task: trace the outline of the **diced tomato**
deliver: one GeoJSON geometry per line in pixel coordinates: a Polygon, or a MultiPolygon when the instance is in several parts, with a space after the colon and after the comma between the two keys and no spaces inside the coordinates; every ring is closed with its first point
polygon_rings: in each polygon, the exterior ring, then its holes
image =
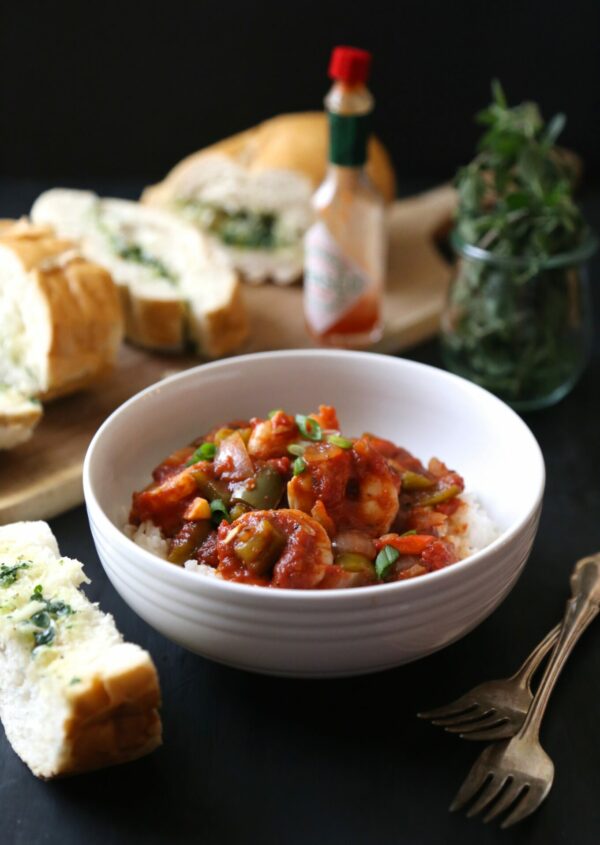
{"type": "Polygon", "coordinates": [[[320,425],[322,429],[340,431],[340,426],[335,408],[331,406],[323,405],[319,405],[318,413],[311,414],[310,417],[316,420],[320,425]]]}
{"type": "Polygon", "coordinates": [[[443,514],[448,517],[453,515],[461,506],[464,502],[458,497],[454,497],[454,498],[446,502],[441,503],[435,506],[435,511],[443,514]]]}
{"type": "Polygon", "coordinates": [[[196,558],[198,562],[211,566],[213,568],[217,568],[218,564],[217,541],[217,531],[212,531],[196,552],[196,558]]]}
{"type": "Polygon", "coordinates": [[[402,536],[394,534],[387,534],[375,541],[375,547],[379,550],[385,546],[392,546],[398,550],[401,554],[420,555],[436,539],[430,535],[421,535],[417,534],[402,536]]]}
{"type": "Polygon", "coordinates": [[[453,547],[448,543],[440,539],[434,539],[423,551],[421,555],[421,560],[427,567],[430,571],[437,570],[457,561],[457,557],[453,547]]]}

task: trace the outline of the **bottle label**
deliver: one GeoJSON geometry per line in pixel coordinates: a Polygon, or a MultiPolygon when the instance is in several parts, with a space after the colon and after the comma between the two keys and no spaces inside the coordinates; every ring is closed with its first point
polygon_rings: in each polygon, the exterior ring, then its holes
{"type": "Polygon", "coordinates": [[[315,333],[322,334],[337,323],[357,302],[369,287],[371,283],[369,278],[360,267],[345,256],[323,222],[317,222],[307,231],[305,243],[304,288],[304,309],[307,322],[315,333]]]}
{"type": "Polygon", "coordinates": [[[371,114],[357,115],[343,115],[328,111],[328,116],[330,132],[329,159],[332,163],[341,166],[357,167],[362,165],[366,162],[367,154],[367,145],[371,124],[371,114]]]}

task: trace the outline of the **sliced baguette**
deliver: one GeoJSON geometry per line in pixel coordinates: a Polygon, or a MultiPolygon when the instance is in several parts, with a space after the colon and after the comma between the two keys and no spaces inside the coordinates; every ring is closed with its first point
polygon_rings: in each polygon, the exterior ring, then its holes
{"type": "Polygon", "coordinates": [[[230,269],[221,253],[211,248],[195,228],[167,212],[142,206],[138,203],[115,199],[102,199],[90,192],[56,189],[40,195],[32,209],[32,218],[36,223],[53,225],[62,236],[75,239],[86,257],[105,266],[119,287],[124,311],[126,338],[137,345],[158,351],[182,351],[189,342],[200,353],[209,357],[217,357],[234,351],[247,337],[248,325],[239,282],[235,273],[230,269]]]}
{"type": "Polygon", "coordinates": [[[26,220],[11,223],[3,220],[0,229],[0,383],[8,385],[27,395],[46,400],[69,394],[98,380],[112,368],[122,336],[122,314],[117,290],[106,270],[83,259],[72,241],[57,238],[49,226],[33,226],[26,220]]]}
{"type": "Polygon", "coordinates": [[[111,616],[101,612],[78,588],[87,581],[79,561],[60,556],[56,541],[46,522],[23,522],[0,527],[0,714],[7,737],[16,752],[36,776],[47,779],[133,760],[155,749],[161,743],[161,725],[157,710],[160,696],[156,670],[149,654],[137,646],[123,641],[111,616]]]}
{"type": "MultiPolygon", "coordinates": [[[[258,283],[269,279],[282,284],[293,282],[303,274],[303,236],[312,221],[311,196],[324,177],[327,164],[328,130],[326,116],[322,111],[280,115],[189,156],[176,165],[163,181],[144,190],[142,201],[146,204],[174,211],[206,232],[224,249],[230,261],[249,282],[258,283]],[[275,220],[276,244],[268,247],[234,245],[235,238],[226,237],[222,228],[215,235],[215,224],[223,213],[231,215],[269,215],[275,220]]],[[[367,172],[387,201],[395,197],[395,175],[389,156],[380,142],[374,136],[369,143],[367,172]]]]}
{"type": "Polygon", "coordinates": [[[6,450],[11,449],[29,440],[42,416],[42,407],[40,403],[5,385],[0,385],[0,450],[6,450]]]}

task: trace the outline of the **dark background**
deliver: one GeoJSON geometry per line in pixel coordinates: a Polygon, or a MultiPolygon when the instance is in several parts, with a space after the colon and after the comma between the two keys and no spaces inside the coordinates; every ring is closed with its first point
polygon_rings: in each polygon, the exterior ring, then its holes
{"type": "MultiPolygon", "coordinates": [[[[130,611],[109,584],[97,558],[82,507],[51,521],[63,553],[81,558],[92,581],[87,594],[114,616],[123,635],[151,650],[161,675],[165,743],[162,749],[135,764],[48,784],[34,779],[0,734],[0,845],[339,845],[596,845],[600,840],[599,622],[581,641],[560,679],[543,725],[542,743],[556,764],[555,788],[539,812],[509,832],[445,811],[479,750],[415,719],[417,710],[448,701],[483,679],[507,675],[562,614],[572,561],[600,547],[598,467],[600,463],[600,347],[596,341],[590,367],[577,387],[559,406],[526,417],[545,454],[548,476],[542,519],[530,561],[512,594],[488,620],[460,642],[422,661],[371,677],[317,682],[265,678],[216,665],[170,644],[130,611]]],[[[377,128],[394,155],[402,191],[443,180],[471,156],[478,133],[471,116],[488,101],[490,77],[500,77],[513,103],[525,97],[538,99],[547,117],[561,108],[570,115],[564,141],[586,159],[584,208],[591,225],[600,230],[600,150],[600,0],[497,2],[493,0],[432,2],[213,2],[14,2],[0,1],[0,217],[24,214],[39,191],[63,181],[131,198],[190,151],[281,111],[318,108],[327,86],[326,65],[331,44],[351,42],[375,52],[373,88],[378,100],[377,128]]],[[[439,367],[439,351],[433,341],[406,355],[439,367]]],[[[600,332],[600,300],[596,295],[593,321],[600,332]]],[[[599,257],[592,267],[592,281],[600,277],[599,257]]]]}
{"type": "Polygon", "coordinates": [[[109,178],[158,179],[185,154],[277,113],[319,108],[328,85],[326,70],[331,45],[348,42],[374,51],[373,89],[377,99],[376,128],[392,152],[402,183],[446,179],[472,155],[477,132],[472,115],[487,103],[491,77],[500,78],[512,103],[528,98],[538,101],[547,117],[562,109],[569,115],[563,142],[584,154],[588,181],[600,179],[600,2],[596,0],[446,0],[346,2],[328,0],[195,2],[191,0],[76,2],[2,2],[0,25],[0,177],[83,182],[109,178]]]}

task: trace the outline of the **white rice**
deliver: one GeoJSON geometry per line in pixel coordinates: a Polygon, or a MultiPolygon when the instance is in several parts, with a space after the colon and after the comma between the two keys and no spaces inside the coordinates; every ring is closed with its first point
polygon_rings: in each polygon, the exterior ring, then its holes
{"type": "MultiPolygon", "coordinates": [[[[151,521],[148,520],[137,526],[128,523],[124,527],[124,533],[135,543],[163,560],[167,560],[168,544],[164,538],[159,527],[155,526],[151,521]]],[[[184,566],[187,570],[199,573],[206,576],[219,577],[215,569],[208,565],[191,559],[184,562],[184,566]]]]}
{"type": "MultiPolygon", "coordinates": [[[[447,521],[443,535],[454,543],[460,560],[484,548],[499,536],[499,530],[476,497],[472,494],[465,494],[461,497],[464,503],[447,521]]],[[[127,523],[122,530],[135,543],[163,560],[167,560],[168,544],[159,528],[150,521],[146,521],[137,526],[127,523]]],[[[214,568],[206,564],[191,559],[184,562],[184,569],[206,576],[220,577],[214,568]]]]}
{"type": "Polygon", "coordinates": [[[448,520],[445,534],[454,544],[460,559],[463,559],[486,547],[499,536],[500,531],[476,497],[472,494],[465,494],[460,497],[464,503],[448,520]]]}

